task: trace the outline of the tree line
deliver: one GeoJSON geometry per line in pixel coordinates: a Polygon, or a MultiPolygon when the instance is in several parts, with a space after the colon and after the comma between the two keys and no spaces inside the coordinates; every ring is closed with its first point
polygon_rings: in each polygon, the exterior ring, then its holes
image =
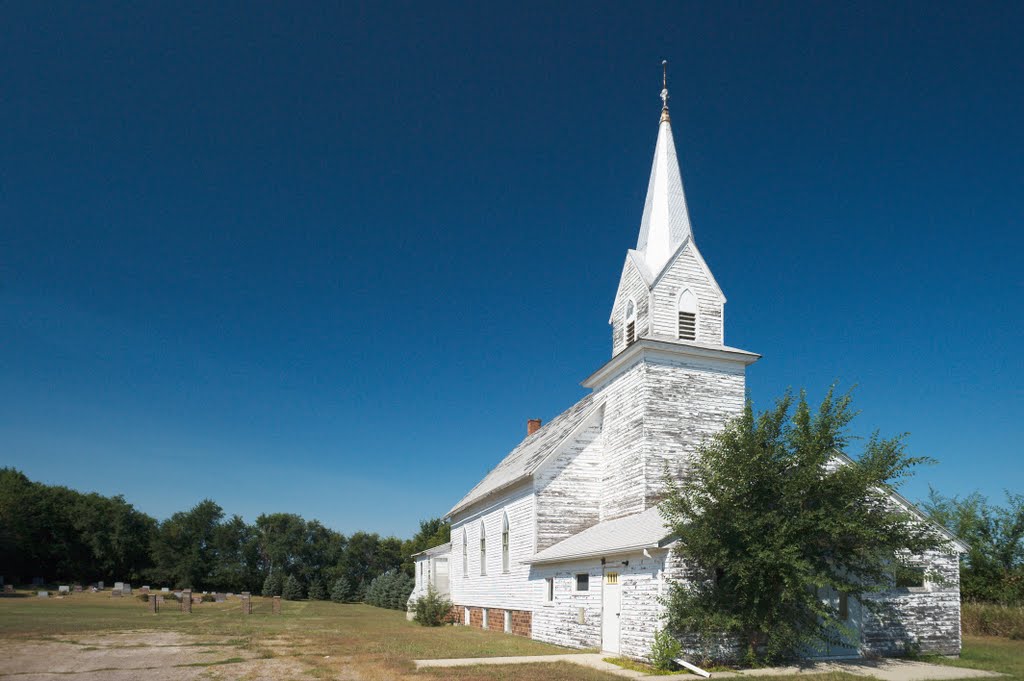
{"type": "Polygon", "coordinates": [[[160,522],[136,509],[121,496],[106,497],[33,481],[14,468],[0,468],[0,573],[8,583],[41,577],[48,582],[126,581],[200,590],[282,594],[287,585],[291,597],[326,598],[336,596],[335,600],[364,600],[375,578],[390,575],[378,583],[413,577],[413,553],[449,541],[450,525],[440,519],[425,520],[410,540],[360,531],[347,536],[319,523],[291,513],[261,514],[251,525],[237,515],[228,516],[215,501],[205,500],[160,522]]]}

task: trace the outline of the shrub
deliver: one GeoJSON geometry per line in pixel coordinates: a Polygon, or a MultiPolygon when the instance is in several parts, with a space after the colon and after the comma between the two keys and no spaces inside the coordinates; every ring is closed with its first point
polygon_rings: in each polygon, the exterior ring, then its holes
{"type": "Polygon", "coordinates": [[[262,593],[264,597],[278,596],[282,595],[283,585],[284,581],[283,574],[279,571],[273,572],[267,576],[263,584],[262,593]]]}
{"type": "Polygon", "coordinates": [[[414,620],[424,626],[439,626],[448,622],[453,605],[449,599],[439,594],[433,585],[429,585],[427,594],[416,600],[413,604],[414,620]]]}
{"type": "Polygon", "coordinates": [[[310,584],[308,592],[308,596],[310,600],[327,600],[327,592],[321,579],[316,577],[310,584]]]}
{"type": "Polygon", "coordinates": [[[680,642],[665,629],[663,629],[655,633],[651,648],[651,663],[654,668],[659,671],[669,671],[673,669],[675,665],[674,660],[681,655],[682,647],[680,642]]]}
{"type": "Polygon", "coordinates": [[[201,595],[201,603],[213,602],[217,602],[214,594],[205,593],[201,595]]]}
{"type": "Polygon", "coordinates": [[[971,603],[962,603],[962,626],[964,634],[975,635],[1000,636],[1018,640],[1024,639],[1024,607],[993,604],[971,603]]]}
{"type": "Polygon", "coordinates": [[[344,602],[348,601],[352,594],[352,590],[351,585],[347,579],[343,577],[340,577],[335,580],[331,588],[330,599],[335,602],[344,602]]]}
{"type": "Polygon", "coordinates": [[[290,576],[285,580],[281,595],[286,600],[302,600],[304,595],[301,583],[294,576],[290,576]]]}

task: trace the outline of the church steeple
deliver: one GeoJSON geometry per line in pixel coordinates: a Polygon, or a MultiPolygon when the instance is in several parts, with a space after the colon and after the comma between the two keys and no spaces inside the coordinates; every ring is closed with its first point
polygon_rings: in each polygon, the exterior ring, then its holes
{"type": "Polygon", "coordinates": [[[667,86],[667,62],[663,62],[663,86],[661,97],[663,104],[655,152],[636,250],[643,256],[647,268],[655,278],[659,275],[667,262],[686,238],[692,235],[690,222],[671,126],[668,103],[669,97],[667,86]]]}

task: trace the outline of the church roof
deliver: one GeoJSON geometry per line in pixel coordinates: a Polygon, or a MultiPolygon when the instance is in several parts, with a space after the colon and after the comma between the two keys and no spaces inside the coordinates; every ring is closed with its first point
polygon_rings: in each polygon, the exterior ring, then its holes
{"type": "Polygon", "coordinates": [[[451,550],[451,541],[443,544],[433,547],[424,550],[413,554],[409,557],[414,558],[421,556],[428,557],[433,557],[433,556],[449,554],[451,550]]]}
{"type": "Polygon", "coordinates": [[[556,447],[560,444],[597,408],[593,394],[589,394],[533,434],[528,436],[493,469],[460,501],[447,513],[450,516],[494,492],[505,488],[530,476],[556,447]]]}
{"type": "Polygon", "coordinates": [[[662,114],[636,250],[642,254],[649,270],[656,279],[682,242],[692,235],[691,225],[667,107],[667,89],[661,93],[666,102],[662,114]]]}
{"type": "Polygon", "coordinates": [[[599,523],[550,547],[539,552],[526,562],[531,564],[550,563],[636,552],[646,549],[663,547],[672,540],[672,531],[667,527],[658,507],[653,507],[640,513],[599,523]]]}

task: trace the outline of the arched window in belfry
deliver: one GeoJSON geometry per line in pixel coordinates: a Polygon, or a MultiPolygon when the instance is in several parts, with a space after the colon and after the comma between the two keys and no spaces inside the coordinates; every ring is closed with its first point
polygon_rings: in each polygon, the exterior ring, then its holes
{"type": "Polygon", "coordinates": [[[624,317],[624,327],[625,343],[627,346],[633,343],[636,339],[636,306],[634,301],[631,299],[627,301],[624,317]]]}
{"type": "Polygon", "coordinates": [[[678,305],[678,338],[684,340],[696,340],[697,333],[697,300],[695,296],[689,289],[685,289],[679,296],[678,305]]]}

